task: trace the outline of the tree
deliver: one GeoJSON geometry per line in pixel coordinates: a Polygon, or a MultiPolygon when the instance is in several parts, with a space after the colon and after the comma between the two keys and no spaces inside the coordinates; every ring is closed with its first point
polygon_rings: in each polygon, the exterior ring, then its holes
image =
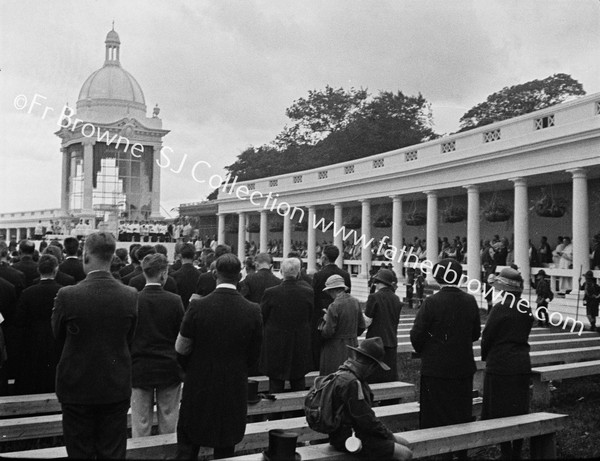
{"type": "Polygon", "coordinates": [[[563,102],[568,99],[586,94],[581,83],[566,74],[558,73],[541,80],[536,80],[505,88],[491,95],[483,102],[478,104],[465,113],[460,120],[460,131],[464,131],[495,122],[511,118],[545,108],[563,102]]]}

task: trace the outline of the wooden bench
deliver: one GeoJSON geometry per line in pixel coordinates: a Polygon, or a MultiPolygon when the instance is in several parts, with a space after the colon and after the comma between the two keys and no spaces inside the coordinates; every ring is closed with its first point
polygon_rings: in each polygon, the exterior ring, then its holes
{"type": "MultiPolygon", "coordinates": [[[[0,441],[22,440],[36,438],[57,436],[62,435],[62,414],[53,414],[52,415],[34,416],[0,420],[0,441]]],[[[277,394],[277,400],[272,401],[263,399],[259,403],[248,406],[248,416],[261,415],[291,411],[301,410],[307,391],[301,391],[277,394]]],[[[396,399],[403,399],[407,401],[416,401],[416,390],[414,385],[401,382],[371,384],[375,401],[384,401],[396,399]]],[[[128,422],[130,428],[130,413],[129,412],[128,422]]]]}
{"type": "MultiPolygon", "coordinates": [[[[555,434],[564,428],[568,416],[564,415],[548,413],[533,413],[530,414],[448,426],[404,432],[399,435],[407,440],[415,458],[420,458],[487,446],[513,440],[517,438],[531,438],[531,459],[556,459],[556,451],[555,434]]],[[[296,448],[303,461],[316,460],[326,460],[333,461],[353,459],[358,459],[350,455],[336,451],[328,443],[296,448]]],[[[229,461],[262,461],[262,452],[250,455],[228,458],[229,461]]]]}
{"type": "MultiPolygon", "coordinates": [[[[326,440],[326,436],[311,430],[308,426],[304,417],[279,420],[247,424],[243,440],[236,447],[236,454],[247,450],[264,449],[268,446],[268,431],[274,429],[283,429],[299,433],[298,443],[326,440]]],[[[127,459],[162,459],[174,457],[176,452],[176,434],[165,434],[161,435],[132,439],[128,439],[127,452],[127,459]]],[[[419,418],[419,404],[415,402],[406,403],[373,408],[374,412],[380,420],[387,424],[401,424],[404,428],[417,427],[419,418]]],[[[57,458],[66,457],[66,451],[65,447],[50,448],[0,454],[0,457],[27,458],[57,458]]],[[[473,417],[481,415],[482,398],[474,398],[473,403],[473,417]]],[[[199,456],[212,456],[212,449],[201,447],[199,456]]]]}
{"type": "MultiPolygon", "coordinates": [[[[52,393],[36,394],[0,397],[0,418],[30,415],[37,414],[48,414],[61,412],[61,408],[56,396],[53,392],[52,393]]],[[[258,393],[266,393],[269,389],[269,381],[267,376],[258,376],[256,377],[249,377],[249,379],[258,381],[258,393]]],[[[311,387],[319,373],[315,371],[307,373],[305,379],[307,388],[311,387]]],[[[286,383],[286,388],[289,388],[289,383],[286,383]]]]}
{"type": "MultiPolygon", "coordinates": [[[[546,351],[538,351],[530,352],[531,365],[540,365],[562,363],[571,363],[591,360],[600,359],[600,345],[595,347],[566,349],[562,349],[546,351]]],[[[474,378],[473,388],[483,392],[483,386],[484,374],[486,363],[476,356],[475,361],[477,368],[474,378]]]]}
{"type": "Polygon", "coordinates": [[[536,367],[532,369],[534,386],[533,391],[533,402],[540,404],[548,404],[551,398],[550,387],[550,381],[555,380],[574,378],[586,376],[590,376],[600,374],[600,360],[582,362],[540,367],[536,367]]]}

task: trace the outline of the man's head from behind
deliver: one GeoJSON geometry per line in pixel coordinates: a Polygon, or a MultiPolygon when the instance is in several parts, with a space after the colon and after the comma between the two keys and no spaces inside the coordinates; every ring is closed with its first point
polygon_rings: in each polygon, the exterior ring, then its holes
{"type": "Polygon", "coordinates": [[[195,256],[195,246],[189,243],[184,243],[180,248],[179,253],[183,262],[189,263],[193,261],[195,256]]]}
{"type": "Polygon", "coordinates": [[[339,256],[340,252],[336,245],[326,245],[323,250],[323,257],[326,258],[325,264],[329,263],[333,264],[336,261],[339,256]]]}
{"type": "Polygon", "coordinates": [[[137,258],[137,251],[141,246],[141,244],[134,244],[130,245],[129,250],[130,260],[131,258],[132,263],[138,264],[140,262],[137,258]]]}
{"type": "Polygon", "coordinates": [[[226,253],[218,258],[215,262],[216,275],[219,283],[228,283],[237,284],[240,278],[241,266],[240,260],[234,255],[230,253],[226,253]]]}
{"type": "Polygon", "coordinates": [[[64,241],[64,249],[67,256],[77,256],[77,252],[79,247],[79,241],[74,237],[67,237],[64,241]]]}
{"type": "Polygon", "coordinates": [[[231,253],[231,248],[229,245],[223,244],[218,244],[214,251],[215,253],[215,259],[217,259],[221,256],[225,254],[231,253]]]}
{"type": "Polygon", "coordinates": [[[109,271],[112,260],[116,247],[116,243],[114,238],[109,232],[95,232],[86,237],[85,241],[83,254],[84,260],[83,262],[86,273],[92,270],[104,270],[109,271]]]}
{"type": "Polygon", "coordinates": [[[297,279],[300,272],[300,262],[297,258],[293,257],[284,259],[281,263],[281,271],[282,275],[285,280],[293,280],[297,279]]]}
{"type": "Polygon", "coordinates": [[[43,254],[50,254],[54,256],[60,264],[61,261],[62,263],[63,257],[62,252],[60,248],[56,246],[52,245],[48,245],[43,252],[43,254]]]}
{"type": "Polygon", "coordinates": [[[258,254],[257,254],[254,260],[255,264],[257,270],[264,269],[270,269],[272,264],[272,260],[271,256],[267,253],[260,253],[258,254]]]}
{"type": "Polygon", "coordinates": [[[33,256],[33,255],[35,251],[35,247],[34,243],[28,240],[22,240],[19,244],[19,251],[20,255],[26,255],[33,256]]]}
{"type": "Polygon", "coordinates": [[[168,262],[167,258],[163,255],[159,253],[152,254],[149,254],[144,257],[141,264],[147,283],[160,283],[164,285],[167,278],[168,262]]]}
{"type": "Polygon", "coordinates": [[[44,254],[40,257],[37,270],[41,277],[46,278],[54,278],[58,270],[58,260],[54,255],[50,254],[44,254]]]}
{"type": "Polygon", "coordinates": [[[142,260],[148,255],[157,253],[156,249],[154,246],[148,245],[143,245],[138,248],[136,252],[136,256],[137,260],[141,263],[142,260]]]}

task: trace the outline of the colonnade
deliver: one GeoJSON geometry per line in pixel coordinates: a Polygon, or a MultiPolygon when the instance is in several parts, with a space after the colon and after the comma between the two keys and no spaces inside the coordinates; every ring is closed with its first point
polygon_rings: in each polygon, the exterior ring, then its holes
{"type": "MultiPolygon", "coordinates": [[[[572,176],[572,221],[573,267],[584,272],[589,269],[589,217],[587,173],[583,167],[567,170],[572,176]]],[[[528,274],[530,270],[529,255],[529,217],[528,177],[516,177],[511,179],[514,195],[514,260],[522,274],[528,274]]],[[[479,279],[481,267],[480,252],[480,185],[470,184],[463,186],[467,193],[467,274],[470,279],[479,279]]],[[[426,243],[427,259],[434,265],[438,260],[438,200],[439,190],[424,190],[427,200],[426,243]]],[[[392,215],[391,243],[397,250],[397,256],[401,252],[403,244],[403,197],[399,195],[391,195],[392,215]]],[[[316,270],[316,254],[317,230],[311,225],[315,221],[316,207],[323,208],[323,205],[308,205],[304,219],[308,219],[307,242],[309,272],[316,270]]],[[[361,229],[356,231],[362,234],[366,243],[371,237],[371,209],[372,199],[360,199],[361,213],[361,229]]],[[[246,227],[250,211],[239,211],[237,252],[239,257],[243,259],[245,255],[246,227]]],[[[291,218],[283,216],[283,255],[287,255],[291,248],[291,218]]],[[[260,212],[260,248],[263,252],[267,245],[267,225],[268,211],[263,209],[260,212]]],[[[360,277],[367,277],[371,266],[371,248],[364,248],[362,252],[360,277]]],[[[219,212],[218,217],[218,243],[225,243],[225,220],[227,213],[219,212]]],[[[328,205],[333,207],[334,221],[338,227],[342,225],[343,203],[335,202],[328,205]]],[[[340,250],[340,256],[336,262],[341,267],[343,244],[341,232],[334,236],[334,243],[340,250]]],[[[396,273],[401,273],[401,262],[398,257],[391,260],[396,273]]],[[[528,276],[524,283],[529,284],[528,276]]]]}

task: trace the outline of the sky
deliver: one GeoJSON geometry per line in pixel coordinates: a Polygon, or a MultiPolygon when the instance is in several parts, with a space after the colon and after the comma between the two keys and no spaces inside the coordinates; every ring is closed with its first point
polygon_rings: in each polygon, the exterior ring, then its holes
{"type": "Polygon", "coordinates": [[[66,103],[74,107],[84,80],[104,63],[104,40],[113,20],[121,41],[120,64],[137,79],[144,92],[149,115],[158,103],[164,128],[171,131],[162,142],[173,150],[171,158],[174,165],[188,157],[180,173],[161,169],[161,204],[164,216],[175,216],[178,204],[201,201],[212,191],[207,181],[212,174],[221,174],[249,145],[258,146],[272,141],[286,123],[285,109],[310,91],[326,87],[365,88],[375,95],[381,90],[423,96],[431,103],[436,132],[442,134],[457,131],[460,117],[469,109],[502,88],[560,73],[569,74],[581,83],[588,94],[600,92],[600,0],[255,0],[117,1],[63,0],[53,1],[3,0],[0,4],[0,125],[2,129],[0,212],[60,208],[61,155],[56,116],[42,117],[42,110],[16,109],[14,100],[22,94],[30,101],[36,93],[45,98],[41,102],[59,112],[66,103]],[[205,162],[195,177],[204,183],[196,182],[190,172],[193,162],[205,162]]]}

